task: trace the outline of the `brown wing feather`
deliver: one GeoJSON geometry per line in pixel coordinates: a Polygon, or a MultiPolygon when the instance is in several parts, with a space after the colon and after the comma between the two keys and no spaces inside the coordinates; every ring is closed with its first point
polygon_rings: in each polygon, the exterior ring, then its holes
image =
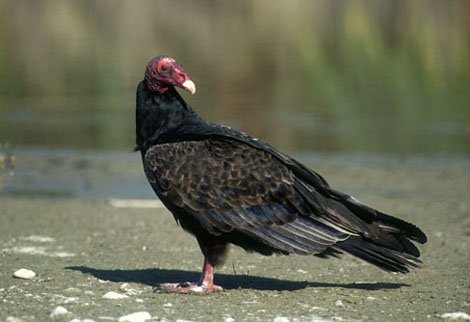
{"type": "MultiPolygon", "coordinates": [[[[174,200],[176,205],[180,207],[186,206],[196,211],[205,211],[215,208],[233,208],[268,205],[277,202],[282,203],[293,196],[295,178],[289,170],[265,151],[254,149],[244,144],[232,141],[205,140],[157,145],[148,150],[145,157],[146,163],[146,174],[150,182],[158,184],[162,194],[174,200]]],[[[269,225],[274,222],[268,218],[259,219],[253,218],[247,221],[258,221],[258,225],[269,225]]],[[[282,224],[295,218],[285,217],[272,219],[282,224]]],[[[268,217],[261,214],[260,217],[268,217]]]]}
{"type": "Polygon", "coordinates": [[[325,220],[318,220],[326,212],[319,203],[313,205],[296,189],[296,177],[287,167],[270,153],[236,141],[226,140],[202,140],[156,145],[148,150],[145,157],[145,167],[147,176],[160,197],[183,209],[197,220],[205,229],[216,235],[236,229],[272,246],[286,251],[304,254],[321,252],[339,240],[343,240],[349,236],[337,230],[325,220]]]}

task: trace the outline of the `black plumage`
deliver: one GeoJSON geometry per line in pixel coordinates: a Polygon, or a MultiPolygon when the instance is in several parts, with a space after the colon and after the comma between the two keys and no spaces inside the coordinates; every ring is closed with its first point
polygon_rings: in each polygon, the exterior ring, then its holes
{"type": "Polygon", "coordinates": [[[163,290],[174,292],[194,292],[207,293],[221,288],[212,284],[212,267],[223,262],[228,244],[235,244],[247,250],[269,255],[274,253],[328,256],[346,252],[387,271],[405,273],[419,264],[419,252],[413,242],[426,243],[426,235],[416,226],[363,205],[355,199],[331,188],[323,177],[294,159],[278,151],[266,143],[237,130],[205,121],[183,100],[173,86],[179,86],[194,94],[195,86],[181,66],[172,58],[160,56],[153,59],[147,67],[145,78],[137,88],[136,133],[137,150],[141,152],[145,173],[154,191],[184,229],[195,235],[205,258],[203,274],[198,284],[166,284],[162,286],[163,290]]]}

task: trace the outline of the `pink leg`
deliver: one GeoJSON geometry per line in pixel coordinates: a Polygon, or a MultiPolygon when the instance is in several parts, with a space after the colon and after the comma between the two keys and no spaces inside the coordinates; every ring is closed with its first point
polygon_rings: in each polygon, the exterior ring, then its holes
{"type": "Polygon", "coordinates": [[[205,257],[201,277],[198,283],[182,282],[184,283],[163,283],[159,285],[156,289],[156,291],[161,291],[171,293],[176,293],[193,294],[202,295],[210,293],[214,291],[222,291],[222,287],[213,284],[213,267],[205,257]]]}

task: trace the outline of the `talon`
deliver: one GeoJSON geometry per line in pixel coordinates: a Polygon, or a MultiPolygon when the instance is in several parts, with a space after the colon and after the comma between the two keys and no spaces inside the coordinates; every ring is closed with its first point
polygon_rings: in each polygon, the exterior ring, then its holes
{"type": "Polygon", "coordinates": [[[215,285],[208,286],[195,283],[183,282],[185,283],[163,283],[157,286],[154,290],[154,292],[177,293],[184,294],[199,295],[203,295],[208,294],[212,292],[219,292],[223,290],[221,286],[215,285]]]}
{"type": "Polygon", "coordinates": [[[222,287],[217,285],[213,284],[213,267],[206,258],[204,264],[203,270],[200,281],[197,283],[186,282],[178,283],[162,283],[155,287],[154,292],[178,293],[183,294],[203,295],[208,294],[212,292],[219,292],[223,291],[222,287]]]}

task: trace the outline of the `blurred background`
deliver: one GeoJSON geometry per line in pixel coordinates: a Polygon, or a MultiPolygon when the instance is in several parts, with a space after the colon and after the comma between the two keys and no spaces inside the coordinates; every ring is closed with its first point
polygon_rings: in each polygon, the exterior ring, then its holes
{"type": "Polygon", "coordinates": [[[192,97],[184,93],[185,99],[206,119],[242,129],[287,152],[328,152],[426,154],[465,154],[470,152],[470,1],[326,1],[271,1],[58,1],[0,1],[0,142],[19,147],[64,148],[102,150],[131,150],[134,144],[135,89],[149,60],[156,55],[165,54],[173,57],[181,63],[197,85],[197,94],[192,97]]]}
{"type": "MultiPolygon", "coordinates": [[[[135,142],[135,93],[149,59],[162,54],[172,56],[180,62],[197,85],[197,95],[181,94],[205,119],[243,130],[294,156],[327,176],[357,161],[359,167],[371,167],[370,158],[382,158],[379,163],[392,158],[438,157],[445,164],[449,164],[450,158],[468,160],[470,147],[470,0],[362,1],[295,0],[283,1],[264,0],[252,1],[54,1],[50,0],[4,1],[0,3],[0,189],[3,195],[51,197],[116,197],[155,198],[144,179],[139,155],[132,152],[135,142]]],[[[354,179],[338,185],[354,194],[354,179]]]]}

